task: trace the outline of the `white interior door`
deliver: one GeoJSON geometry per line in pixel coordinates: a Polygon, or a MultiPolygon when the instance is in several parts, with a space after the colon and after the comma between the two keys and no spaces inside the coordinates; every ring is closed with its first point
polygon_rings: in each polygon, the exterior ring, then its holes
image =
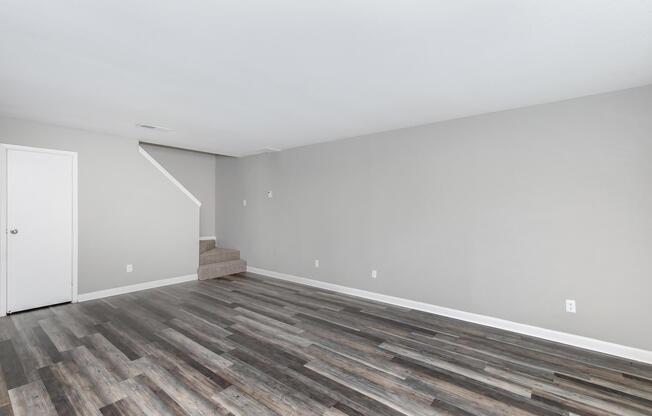
{"type": "Polygon", "coordinates": [[[76,161],[72,154],[39,151],[21,150],[9,148],[7,152],[7,223],[7,263],[6,276],[7,286],[6,295],[7,313],[70,301],[73,299],[73,240],[74,192],[73,172],[76,161]]]}

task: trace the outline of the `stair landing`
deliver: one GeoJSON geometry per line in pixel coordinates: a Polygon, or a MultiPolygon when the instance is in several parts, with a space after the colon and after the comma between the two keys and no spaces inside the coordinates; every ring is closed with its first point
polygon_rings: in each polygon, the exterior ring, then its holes
{"type": "Polygon", "coordinates": [[[204,280],[221,277],[246,271],[247,266],[246,261],[241,259],[239,250],[216,247],[215,240],[200,240],[200,254],[198,274],[199,280],[204,280]]]}

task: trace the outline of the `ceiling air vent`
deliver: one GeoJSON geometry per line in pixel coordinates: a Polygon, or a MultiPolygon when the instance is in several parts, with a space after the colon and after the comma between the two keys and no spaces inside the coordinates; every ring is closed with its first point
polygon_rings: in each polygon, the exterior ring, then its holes
{"type": "Polygon", "coordinates": [[[252,156],[261,154],[270,153],[280,152],[282,149],[271,147],[263,147],[265,148],[260,148],[254,151],[246,153],[240,156],[252,156]]]}
{"type": "Polygon", "coordinates": [[[266,147],[258,150],[260,151],[258,152],[263,153],[276,152],[280,152],[281,150],[281,149],[270,147],[266,147]]]}
{"type": "Polygon", "coordinates": [[[167,132],[171,132],[175,131],[173,129],[161,126],[148,124],[138,123],[140,124],[136,124],[136,126],[142,128],[150,130],[160,131],[167,132]]]}

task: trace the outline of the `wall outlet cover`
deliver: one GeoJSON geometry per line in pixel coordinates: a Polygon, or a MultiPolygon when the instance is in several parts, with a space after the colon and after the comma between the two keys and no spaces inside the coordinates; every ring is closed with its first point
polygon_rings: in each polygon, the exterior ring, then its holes
{"type": "Polygon", "coordinates": [[[273,193],[270,189],[268,192],[267,190],[267,198],[271,199],[273,197],[273,193]]]}
{"type": "Polygon", "coordinates": [[[371,273],[371,277],[375,279],[376,277],[377,279],[377,270],[372,270],[371,273]]]}
{"type": "Polygon", "coordinates": [[[321,267],[320,266],[320,264],[319,259],[315,259],[314,263],[314,267],[317,268],[321,267]]]}
{"type": "Polygon", "coordinates": [[[247,206],[247,201],[245,198],[242,203],[244,208],[245,207],[247,206]]]}
{"type": "Polygon", "coordinates": [[[567,299],[565,302],[566,308],[566,312],[571,313],[576,313],[577,309],[576,308],[576,304],[575,300],[567,299]]]}
{"type": "Polygon", "coordinates": [[[127,264],[126,267],[126,272],[129,273],[133,272],[133,265],[131,264],[127,264]]]}

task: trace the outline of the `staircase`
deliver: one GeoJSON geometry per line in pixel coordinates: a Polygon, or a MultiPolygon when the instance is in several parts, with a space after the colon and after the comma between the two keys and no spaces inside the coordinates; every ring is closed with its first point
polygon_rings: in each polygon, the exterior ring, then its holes
{"type": "Polygon", "coordinates": [[[199,280],[203,280],[221,277],[246,271],[246,261],[241,259],[239,250],[220,248],[215,246],[215,240],[203,240],[199,242],[200,246],[200,254],[198,274],[199,280]]]}

